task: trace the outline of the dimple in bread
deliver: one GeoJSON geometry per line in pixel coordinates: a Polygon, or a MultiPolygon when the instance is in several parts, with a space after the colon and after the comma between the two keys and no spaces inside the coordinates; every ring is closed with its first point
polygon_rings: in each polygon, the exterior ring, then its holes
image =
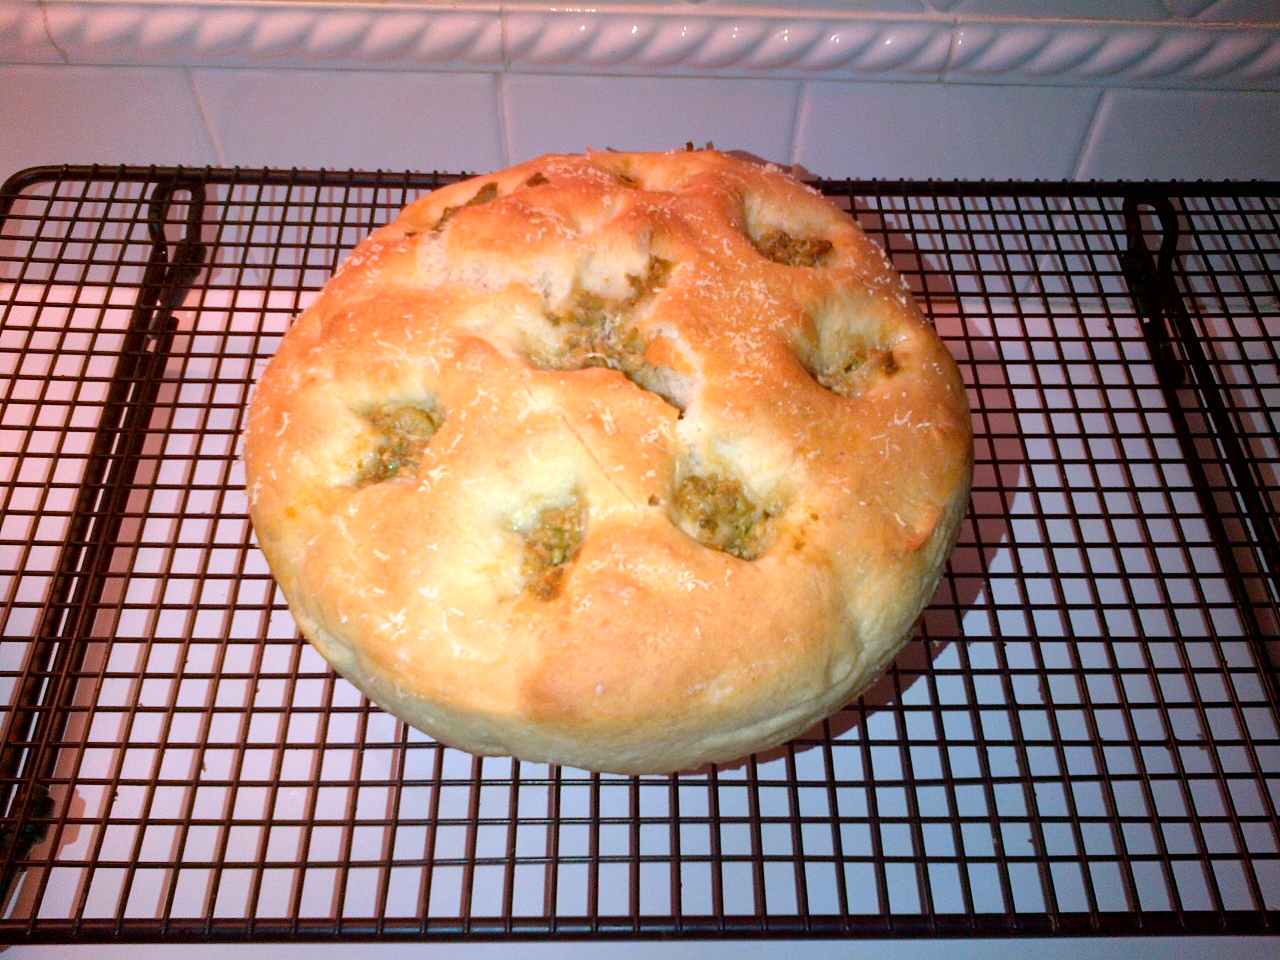
{"type": "Polygon", "coordinates": [[[546,157],[429,193],[360,244],[285,337],[251,400],[244,452],[253,528],[303,633],[339,672],[378,704],[444,743],[471,751],[622,773],[670,772],[738,757],[782,743],[848,701],[877,677],[910,634],[954,543],[968,496],[973,448],[965,390],[954,363],[880,250],[831,202],[779,171],[710,151],[546,157]]]}

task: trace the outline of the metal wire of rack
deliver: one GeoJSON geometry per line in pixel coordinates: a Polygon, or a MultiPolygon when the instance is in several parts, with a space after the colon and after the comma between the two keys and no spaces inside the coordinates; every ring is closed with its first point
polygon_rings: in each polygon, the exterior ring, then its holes
{"type": "Polygon", "coordinates": [[[346,938],[657,937],[1274,933],[1280,925],[1280,706],[1274,657],[1280,574],[1280,185],[823,183],[889,252],[963,368],[974,414],[976,467],[972,506],[943,583],[913,642],[868,694],[784,748],[735,764],[665,777],[620,777],[469,755],[442,747],[367,703],[302,641],[251,537],[237,453],[249,390],[289,324],[360,237],[447,176],[93,167],[28,170],[0,190],[0,712],[0,942],[346,938]]]}

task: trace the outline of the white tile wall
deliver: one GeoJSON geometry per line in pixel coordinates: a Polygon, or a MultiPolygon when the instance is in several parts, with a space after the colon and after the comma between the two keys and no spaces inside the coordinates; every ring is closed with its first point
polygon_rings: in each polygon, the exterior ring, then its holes
{"type": "Polygon", "coordinates": [[[498,78],[491,74],[213,69],[191,71],[194,92],[204,111],[219,161],[222,165],[416,170],[485,171],[504,166],[498,78]]]}
{"type": "Polygon", "coordinates": [[[626,149],[673,149],[693,140],[700,147],[710,140],[723,149],[740,149],[785,163],[790,155],[800,84],[787,80],[725,80],[697,78],[634,78],[533,75],[511,75],[505,79],[505,106],[513,162],[555,151],[579,151],[588,147],[626,149]]]}
{"type": "Polygon", "coordinates": [[[38,0],[4,0],[0,5],[0,62],[23,63],[62,63],[62,57],[49,39],[40,16],[40,5],[38,0]]]}
{"type": "Polygon", "coordinates": [[[0,66],[0,178],[27,166],[64,163],[203,164],[216,162],[209,129],[200,114],[184,71],[173,68],[136,68],[28,65],[0,66]]]}
{"type": "Polygon", "coordinates": [[[1280,3],[1275,0],[1218,0],[1198,15],[1200,19],[1220,21],[1243,22],[1280,22],[1280,3]]]}
{"type": "Polygon", "coordinates": [[[871,178],[1024,179],[1070,179],[1101,94],[1093,89],[929,84],[853,84],[821,82],[806,85],[797,132],[796,159],[807,169],[820,174],[871,178]]]}
{"type": "Polygon", "coordinates": [[[720,0],[627,7],[628,0],[600,0],[601,10],[526,5],[516,8],[266,0],[245,5],[165,0],[0,0],[0,177],[33,163],[76,162],[474,170],[496,167],[544,152],[599,147],[660,149],[710,141],[831,176],[974,178],[1280,178],[1280,0],[720,0]]]}
{"type": "Polygon", "coordinates": [[[1097,0],[960,0],[947,8],[954,13],[975,13],[1008,17],[1061,18],[1074,18],[1083,19],[1112,16],[1130,20],[1163,19],[1169,14],[1161,0],[1126,0],[1121,4],[1101,2],[1097,0]]]}
{"type": "Polygon", "coordinates": [[[1280,179],[1280,93],[1131,90],[1115,90],[1104,94],[1093,133],[1076,175],[1082,179],[1264,178],[1280,179]]]}
{"type": "Polygon", "coordinates": [[[0,64],[0,179],[30,165],[54,163],[118,163],[485,171],[547,152],[593,148],[667,149],[709,141],[831,177],[930,178],[1253,178],[1280,179],[1280,92],[1150,90],[888,82],[369,71],[203,69],[0,64]]]}
{"type": "Polygon", "coordinates": [[[1193,17],[1204,11],[1215,4],[1216,0],[1164,0],[1165,5],[1175,17],[1193,17]]]}
{"type": "Polygon", "coordinates": [[[740,9],[805,10],[855,11],[861,13],[919,14],[932,12],[933,8],[927,0],[680,0],[686,3],[698,3],[701,9],[712,9],[727,7],[740,9]]]}

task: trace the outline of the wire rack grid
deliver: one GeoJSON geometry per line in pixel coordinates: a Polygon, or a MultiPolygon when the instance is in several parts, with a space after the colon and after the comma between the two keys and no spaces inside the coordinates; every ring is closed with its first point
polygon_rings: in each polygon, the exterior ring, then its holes
{"type": "Polygon", "coordinates": [[[251,387],[294,317],[358,240],[444,176],[52,167],[15,176],[0,194],[0,705],[5,729],[0,755],[0,940],[11,942],[237,939],[1274,933],[1280,920],[1280,757],[1275,666],[1280,526],[1280,189],[1275,185],[822,184],[886,248],[962,366],[977,440],[973,500],[944,580],[913,641],[869,693],[784,748],[734,764],[667,776],[621,777],[468,755],[443,747],[367,703],[302,641],[251,537],[237,450],[251,387]]]}

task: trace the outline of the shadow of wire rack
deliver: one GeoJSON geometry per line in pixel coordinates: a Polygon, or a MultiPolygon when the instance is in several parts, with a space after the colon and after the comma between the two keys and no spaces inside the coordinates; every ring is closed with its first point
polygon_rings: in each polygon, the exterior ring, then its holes
{"type": "Polygon", "coordinates": [[[249,390],[291,321],[359,239],[445,175],[96,168],[33,169],[11,179],[0,196],[0,505],[0,701],[5,715],[0,770],[0,942],[332,938],[659,937],[1275,933],[1280,925],[1280,743],[1275,656],[1280,569],[1280,185],[823,183],[889,252],[960,363],[970,391],[977,447],[973,502],[946,576],[912,643],[869,694],[783,749],[738,764],[676,776],[619,777],[468,755],[442,747],[367,703],[301,640],[250,534],[237,445],[249,390]]]}

